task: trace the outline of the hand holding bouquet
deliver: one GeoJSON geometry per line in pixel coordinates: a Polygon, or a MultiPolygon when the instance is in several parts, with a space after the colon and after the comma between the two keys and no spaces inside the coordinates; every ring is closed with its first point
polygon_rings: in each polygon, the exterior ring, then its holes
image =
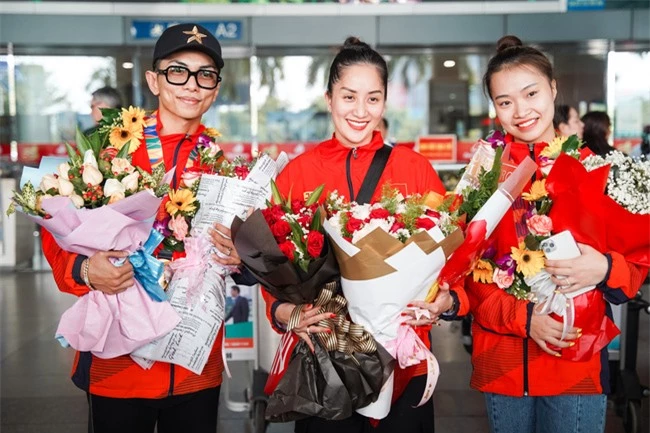
{"type": "MultiPolygon", "coordinates": [[[[327,200],[329,218],[324,224],[331,241],[341,269],[341,281],[344,294],[349,304],[349,310],[352,320],[365,328],[398,359],[401,369],[425,359],[428,366],[427,390],[420,401],[421,405],[431,397],[439,372],[437,361],[426,346],[409,326],[401,326],[401,314],[413,299],[424,299],[447,259],[463,240],[462,231],[458,228],[461,222],[454,211],[456,204],[453,196],[445,200],[435,209],[426,205],[427,197],[416,195],[404,197],[386,185],[378,202],[368,204],[344,203],[334,192],[327,200]],[[401,350],[408,345],[411,349],[407,351],[401,350]]],[[[379,419],[385,417],[388,413],[393,395],[393,375],[381,391],[379,401],[357,411],[364,415],[379,419]]]]}
{"type": "Polygon", "coordinates": [[[322,208],[316,204],[323,188],[317,188],[307,200],[285,199],[272,183],[273,201],[267,203],[267,208],[253,213],[244,223],[236,218],[233,224],[233,238],[244,265],[275,298],[295,305],[288,324],[286,333],[277,352],[265,391],[270,395],[266,416],[273,421],[287,421],[310,416],[317,416],[329,419],[343,419],[349,417],[353,410],[367,405],[376,399],[392,368],[391,358],[383,348],[376,346],[372,337],[359,326],[347,321],[346,299],[337,294],[338,270],[334,256],[325,239],[321,222],[324,217],[322,208]],[[323,318],[314,326],[305,326],[306,314],[323,318]],[[309,328],[322,332],[310,333],[309,328]],[[298,334],[305,340],[299,343],[298,334]]]}
{"type": "Polygon", "coordinates": [[[8,211],[18,210],[53,234],[58,245],[64,250],[90,257],[101,251],[129,251],[136,276],[136,284],[118,295],[107,295],[99,291],[93,291],[82,297],[62,316],[57,333],[58,340],[81,351],[92,351],[96,356],[110,358],[125,354],[171,330],[179,319],[165,298],[157,281],[163,266],[149,254],[161,239],[149,240],[153,218],[167,188],[163,179],[164,171],[159,169],[150,174],[131,165],[129,153],[135,146],[131,139],[119,141],[120,149],[113,144],[118,136],[132,137],[143,111],[131,107],[120,112],[115,110],[110,113],[113,117],[105,119],[99,132],[87,137],[77,132],[77,148],[67,145],[69,160],[59,165],[56,173],[41,173],[40,188],[36,189],[27,182],[20,192],[14,194],[12,207],[8,211]]]}

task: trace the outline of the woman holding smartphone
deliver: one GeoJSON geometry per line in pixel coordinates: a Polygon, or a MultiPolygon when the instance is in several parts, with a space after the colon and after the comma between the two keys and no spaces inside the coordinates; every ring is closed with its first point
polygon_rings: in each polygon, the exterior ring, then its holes
{"type": "MultiPolygon", "coordinates": [[[[608,377],[606,348],[582,362],[563,359],[561,350],[573,346],[581,336],[581,329],[573,328],[562,339],[563,325],[547,314],[536,314],[534,302],[515,298],[493,283],[480,283],[467,278],[466,289],[474,319],[471,387],[484,392],[491,432],[533,433],[538,432],[571,433],[585,432],[596,433],[604,431],[608,377]]],[[[555,138],[554,117],[554,103],[557,91],[552,67],[545,55],[535,48],[523,45],[517,37],[507,35],[498,41],[497,53],[491,58],[484,76],[484,86],[495,107],[497,116],[506,133],[506,142],[511,143],[511,157],[516,164],[529,155],[539,162],[540,152],[555,138]]],[[[578,244],[581,256],[568,260],[547,260],[545,268],[561,292],[570,293],[594,284],[607,301],[618,304],[627,301],[635,295],[647,273],[627,262],[622,255],[613,251],[602,253],[585,244],[578,244]]],[[[528,203],[519,196],[496,229],[493,238],[498,257],[510,252],[527,234],[528,203]]],[[[538,170],[534,178],[541,179],[543,174],[538,170]]]]}

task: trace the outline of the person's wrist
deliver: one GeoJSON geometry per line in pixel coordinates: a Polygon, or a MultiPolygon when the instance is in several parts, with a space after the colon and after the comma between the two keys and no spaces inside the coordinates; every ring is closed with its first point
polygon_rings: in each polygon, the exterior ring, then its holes
{"type": "Polygon", "coordinates": [[[90,263],[90,257],[86,259],[82,265],[82,278],[86,286],[88,286],[91,291],[95,289],[91,283],[89,275],[90,263]]]}

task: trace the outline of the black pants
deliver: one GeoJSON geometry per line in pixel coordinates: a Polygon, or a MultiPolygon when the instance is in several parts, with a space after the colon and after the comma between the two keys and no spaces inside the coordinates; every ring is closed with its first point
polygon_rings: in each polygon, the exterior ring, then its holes
{"type": "Polygon", "coordinates": [[[185,395],[173,396],[161,399],[150,399],[132,398],[126,399],[103,397],[89,394],[89,433],[153,433],[156,425],[158,433],[216,433],[220,388],[217,387],[185,395]]]}
{"type": "Polygon", "coordinates": [[[369,419],[355,412],[350,418],[338,421],[330,421],[316,417],[311,417],[295,422],[295,433],[391,433],[395,432],[406,433],[434,433],[434,411],[432,398],[421,407],[414,407],[419,403],[426,385],[426,376],[418,376],[411,379],[404,392],[392,406],[389,415],[380,421],[376,428],[371,425],[369,419]]]}

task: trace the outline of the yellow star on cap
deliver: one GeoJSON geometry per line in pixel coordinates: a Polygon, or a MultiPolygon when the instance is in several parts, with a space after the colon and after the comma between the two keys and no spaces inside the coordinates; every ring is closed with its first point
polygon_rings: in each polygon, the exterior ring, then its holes
{"type": "Polygon", "coordinates": [[[190,31],[183,31],[183,33],[187,35],[192,35],[190,36],[192,37],[188,38],[187,43],[189,43],[193,41],[197,41],[200,44],[202,44],[202,38],[206,37],[208,36],[199,32],[197,26],[194,26],[192,30],[190,31]]]}

